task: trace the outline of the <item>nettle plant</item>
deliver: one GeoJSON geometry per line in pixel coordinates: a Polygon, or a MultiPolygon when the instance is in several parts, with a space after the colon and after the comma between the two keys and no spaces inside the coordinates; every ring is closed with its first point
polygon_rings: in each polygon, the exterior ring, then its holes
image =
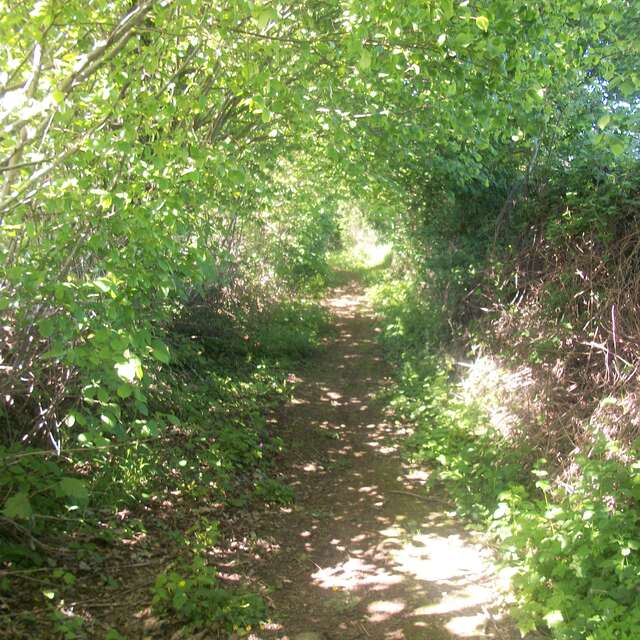
{"type": "MultiPolygon", "coordinates": [[[[496,540],[502,563],[512,576],[512,615],[523,634],[543,629],[559,640],[630,640],[637,635],[640,613],[637,596],[640,565],[640,513],[637,507],[640,496],[640,465],[636,449],[626,450],[624,457],[615,441],[596,436],[588,454],[574,456],[571,477],[558,480],[558,470],[530,446],[506,437],[491,426],[488,414],[490,399],[476,404],[465,401],[452,364],[445,355],[431,353],[420,335],[406,326],[417,321],[398,301],[399,296],[411,294],[398,287],[380,288],[377,293],[386,328],[383,336],[402,365],[398,371],[399,383],[391,404],[402,418],[416,426],[407,453],[417,462],[429,464],[433,486],[445,486],[459,513],[486,526],[496,540]]],[[[423,327],[426,332],[433,321],[423,316],[423,327]]]]}
{"type": "Polygon", "coordinates": [[[637,532],[640,519],[636,506],[640,493],[640,463],[627,464],[610,457],[611,445],[601,442],[596,456],[578,458],[579,474],[570,489],[551,483],[543,466],[534,470],[536,488],[544,493],[544,500],[531,499],[523,490],[503,492],[491,525],[505,547],[509,561],[518,568],[512,582],[519,602],[513,613],[523,631],[534,630],[542,619],[557,638],[601,640],[612,638],[632,638],[637,634],[640,612],[637,602],[640,539],[637,532]]]}

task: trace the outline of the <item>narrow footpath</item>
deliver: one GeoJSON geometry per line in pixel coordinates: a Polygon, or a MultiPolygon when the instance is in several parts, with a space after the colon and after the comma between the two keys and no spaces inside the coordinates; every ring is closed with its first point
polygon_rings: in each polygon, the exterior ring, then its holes
{"type": "Polygon", "coordinates": [[[500,620],[496,607],[496,572],[489,552],[446,513],[450,510],[444,500],[424,497],[427,472],[412,467],[402,460],[400,446],[408,431],[392,420],[380,396],[391,377],[376,340],[376,322],[356,282],[335,291],[327,301],[336,329],[321,351],[301,370],[295,396],[279,417],[277,430],[289,447],[283,463],[285,479],[295,489],[296,499],[292,507],[275,507],[259,519],[251,565],[256,578],[269,588],[269,599],[275,613],[273,622],[251,638],[291,640],[428,640],[497,638],[503,640],[519,637],[508,622],[500,620]]]}

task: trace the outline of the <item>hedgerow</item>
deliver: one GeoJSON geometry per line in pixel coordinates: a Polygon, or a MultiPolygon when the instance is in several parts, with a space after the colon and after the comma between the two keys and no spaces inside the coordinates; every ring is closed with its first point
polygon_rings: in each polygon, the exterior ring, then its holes
{"type": "MultiPolygon", "coordinates": [[[[319,341],[323,315],[303,299],[320,292],[331,279],[327,254],[340,246],[344,211],[353,205],[395,248],[396,266],[408,276],[403,288],[389,296],[404,322],[390,324],[399,353],[454,339],[530,376],[533,412],[522,409],[509,424],[518,425],[497,448],[511,451],[515,441],[548,460],[554,480],[578,487],[586,475],[572,465],[606,440],[602,461],[635,463],[634,439],[639,434],[634,385],[639,359],[637,232],[638,196],[638,3],[622,0],[549,0],[409,1],[400,8],[390,0],[305,0],[292,5],[261,0],[128,2],[6,0],[0,3],[0,351],[1,535],[10,543],[7,563],[42,563],[58,549],[45,534],[79,531],[86,514],[101,505],[108,509],[156,495],[155,489],[221,493],[251,482],[265,449],[264,410],[274,397],[283,397],[286,363],[304,356],[319,341]]],[[[429,371],[406,372],[418,384],[429,371]]]]}

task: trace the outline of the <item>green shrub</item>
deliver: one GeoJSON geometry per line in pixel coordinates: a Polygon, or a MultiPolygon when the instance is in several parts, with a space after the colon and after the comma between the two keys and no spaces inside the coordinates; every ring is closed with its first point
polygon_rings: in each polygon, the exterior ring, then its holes
{"type": "Polygon", "coordinates": [[[230,590],[221,586],[216,570],[207,564],[201,556],[195,556],[189,565],[165,571],[157,577],[154,585],[152,606],[159,615],[175,617],[192,631],[206,630],[224,630],[230,632],[250,628],[259,624],[266,619],[266,607],[262,599],[254,594],[230,590]]]}
{"type": "Polygon", "coordinates": [[[253,329],[252,341],[257,355],[287,362],[298,360],[310,354],[318,347],[322,335],[326,332],[328,325],[327,313],[316,303],[301,301],[288,301],[274,306],[259,319],[259,323],[253,329]]]}
{"type": "Polygon", "coordinates": [[[275,479],[269,478],[264,478],[257,483],[255,487],[255,495],[266,502],[270,502],[282,505],[289,505],[293,503],[295,499],[295,494],[292,488],[275,479]]]}
{"type": "MultiPolygon", "coordinates": [[[[496,539],[502,563],[511,570],[514,599],[513,616],[523,633],[544,628],[557,640],[630,640],[637,637],[640,620],[640,510],[640,464],[634,456],[630,462],[622,462],[614,444],[602,441],[586,456],[575,457],[572,479],[560,482],[552,475],[558,472],[544,460],[536,460],[536,452],[504,437],[490,426],[484,405],[465,402],[448,358],[415,347],[419,330],[405,331],[405,316],[398,313],[393,298],[381,307],[386,325],[384,341],[393,344],[398,358],[397,383],[390,401],[398,415],[416,427],[408,445],[408,456],[432,469],[429,487],[445,487],[460,514],[484,525],[496,539]]],[[[425,332],[432,320],[424,318],[425,332]]]]}

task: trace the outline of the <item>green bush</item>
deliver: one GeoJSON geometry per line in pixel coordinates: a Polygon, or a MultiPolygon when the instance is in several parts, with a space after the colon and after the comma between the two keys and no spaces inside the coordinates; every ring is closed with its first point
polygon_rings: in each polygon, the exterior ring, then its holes
{"type": "Polygon", "coordinates": [[[259,319],[260,321],[253,329],[252,338],[256,353],[260,356],[289,362],[300,359],[310,354],[318,347],[321,338],[328,328],[328,317],[326,312],[316,303],[298,300],[284,302],[273,307],[259,319]]]}
{"type": "Polygon", "coordinates": [[[263,600],[255,594],[232,591],[221,586],[215,569],[207,564],[201,556],[195,556],[189,565],[166,571],[157,576],[154,586],[152,606],[159,615],[175,617],[179,620],[191,631],[207,630],[244,631],[258,625],[266,619],[266,607],[263,600]]]}
{"type": "Polygon", "coordinates": [[[545,628],[556,640],[630,640],[636,637],[640,622],[640,534],[640,510],[640,464],[634,456],[630,462],[621,462],[614,444],[602,442],[588,455],[575,458],[572,478],[559,483],[553,474],[558,472],[544,460],[536,460],[536,452],[502,436],[491,427],[484,406],[463,401],[451,363],[445,356],[430,354],[416,337],[420,332],[398,333],[398,327],[404,327],[402,305],[395,307],[391,298],[382,309],[386,327],[383,341],[393,343],[398,360],[397,385],[390,402],[400,417],[416,426],[407,451],[414,461],[431,467],[429,489],[445,487],[461,515],[483,524],[496,539],[502,563],[511,570],[515,603],[511,612],[522,632],[545,628]]]}

